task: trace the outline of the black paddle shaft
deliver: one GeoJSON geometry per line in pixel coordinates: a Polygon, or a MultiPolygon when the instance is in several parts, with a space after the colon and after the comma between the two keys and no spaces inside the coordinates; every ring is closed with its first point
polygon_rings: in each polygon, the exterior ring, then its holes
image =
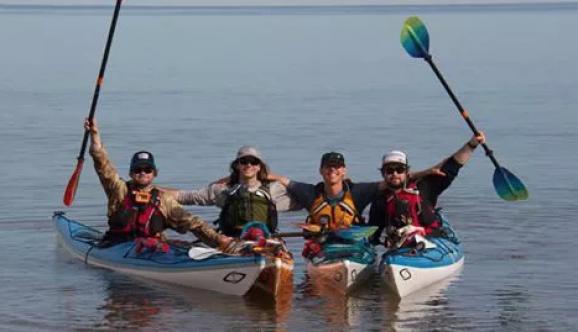
{"type": "MultiPolygon", "coordinates": [[[[471,120],[468,114],[462,106],[458,99],[456,97],[440,72],[433,61],[431,55],[428,54],[424,59],[430,66],[443,86],[457,108],[468,125],[475,135],[479,135],[479,132],[471,120]]],[[[493,152],[484,142],[482,145],[486,154],[490,159],[496,168],[500,168],[498,161],[494,158],[493,152]]]]}
{"type": "MultiPolygon", "coordinates": [[[[113,17],[111,23],[105,48],[99,72],[99,75],[96,83],[88,119],[89,123],[93,120],[96,109],[99,96],[100,89],[103,82],[104,75],[113,38],[121,6],[122,0],[117,0],[114,10],[113,17]]],[[[77,158],[78,161],[84,160],[85,153],[89,135],[89,131],[85,130],[80,152],[77,158]]]]}

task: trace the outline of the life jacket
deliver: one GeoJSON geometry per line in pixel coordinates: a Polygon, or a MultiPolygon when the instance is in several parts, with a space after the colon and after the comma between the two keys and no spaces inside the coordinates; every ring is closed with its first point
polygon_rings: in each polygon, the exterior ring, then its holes
{"type": "Polygon", "coordinates": [[[329,202],[324,190],[323,183],[316,184],[316,190],[318,195],[309,209],[309,215],[306,222],[308,223],[320,225],[330,230],[342,229],[361,222],[361,218],[355,206],[348,182],[344,182],[343,186],[344,190],[343,196],[337,203],[333,205],[329,202]]]}
{"type": "Polygon", "coordinates": [[[131,240],[140,237],[156,237],[165,229],[164,224],[165,219],[159,210],[160,202],[159,192],[155,187],[148,193],[141,193],[135,190],[130,183],[126,183],[129,190],[122,203],[121,208],[111,215],[108,222],[109,226],[109,230],[105,236],[105,239],[116,241],[131,240]]]}
{"type": "Polygon", "coordinates": [[[439,228],[441,224],[437,217],[435,217],[435,212],[429,204],[422,204],[422,199],[415,183],[410,183],[405,188],[398,192],[387,190],[385,194],[386,204],[386,215],[390,226],[396,229],[410,225],[418,227],[423,227],[426,235],[431,234],[433,230],[439,228]]]}
{"type": "Polygon", "coordinates": [[[253,192],[251,192],[241,185],[237,184],[228,191],[226,200],[216,223],[217,223],[220,231],[227,236],[239,237],[245,224],[249,222],[257,222],[265,224],[271,232],[275,232],[278,224],[276,206],[272,199],[268,185],[263,185],[253,192]]]}

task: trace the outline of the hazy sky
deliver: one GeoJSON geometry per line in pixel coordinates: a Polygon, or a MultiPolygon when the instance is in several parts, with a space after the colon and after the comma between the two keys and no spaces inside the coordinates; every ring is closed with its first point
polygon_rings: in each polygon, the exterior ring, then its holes
{"type": "MultiPolygon", "coordinates": [[[[578,2],[578,0],[123,0],[126,5],[228,5],[376,5],[399,4],[455,4],[472,3],[476,4],[485,3],[491,4],[500,3],[545,3],[568,2],[578,2]]],[[[23,5],[35,4],[42,5],[103,5],[114,4],[115,0],[0,0],[0,5],[4,4],[23,5]]]]}

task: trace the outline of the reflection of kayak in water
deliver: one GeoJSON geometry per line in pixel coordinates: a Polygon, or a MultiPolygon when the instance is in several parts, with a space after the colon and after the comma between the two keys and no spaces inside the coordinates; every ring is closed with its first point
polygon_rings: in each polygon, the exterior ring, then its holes
{"type": "Polygon", "coordinates": [[[440,281],[452,275],[463,266],[464,259],[463,250],[457,237],[444,217],[440,215],[442,221],[442,236],[436,237],[428,236],[423,239],[422,244],[415,248],[401,248],[390,250],[383,254],[380,266],[380,274],[385,282],[399,297],[403,297],[440,281]]]}
{"type": "Polygon", "coordinates": [[[341,294],[347,294],[359,286],[371,276],[376,259],[376,255],[373,246],[369,243],[368,239],[375,231],[378,227],[365,227],[353,226],[350,228],[322,235],[321,246],[320,251],[314,255],[305,258],[307,267],[307,273],[311,283],[321,288],[328,288],[341,294]]]}
{"type": "Polygon", "coordinates": [[[256,281],[261,271],[265,267],[266,261],[264,257],[258,255],[250,256],[229,256],[218,254],[214,254],[202,260],[194,260],[189,257],[189,248],[181,243],[170,243],[170,248],[167,253],[159,252],[152,252],[147,250],[137,253],[135,242],[123,242],[107,248],[99,248],[97,244],[104,234],[100,231],[67,218],[63,213],[55,213],[53,220],[58,236],[59,241],[67,251],[87,264],[109,269],[132,275],[139,276],[164,282],[189,287],[210,290],[233,295],[244,295],[256,281]]]}

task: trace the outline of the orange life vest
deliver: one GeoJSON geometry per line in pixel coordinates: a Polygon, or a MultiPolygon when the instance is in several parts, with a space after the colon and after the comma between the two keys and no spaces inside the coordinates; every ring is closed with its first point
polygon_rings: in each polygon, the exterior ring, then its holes
{"type": "Polygon", "coordinates": [[[323,184],[321,183],[317,185],[317,187],[319,193],[317,197],[314,201],[309,210],[309,215],[306,223],[317,224],[330,230],[335,230],[349,227],[353,224],[359,223],[361,219],[357,210],[347,183],[344,183],[344,190],[343,197],[334,204],[330,203],[323,189],[323,184]]]}

